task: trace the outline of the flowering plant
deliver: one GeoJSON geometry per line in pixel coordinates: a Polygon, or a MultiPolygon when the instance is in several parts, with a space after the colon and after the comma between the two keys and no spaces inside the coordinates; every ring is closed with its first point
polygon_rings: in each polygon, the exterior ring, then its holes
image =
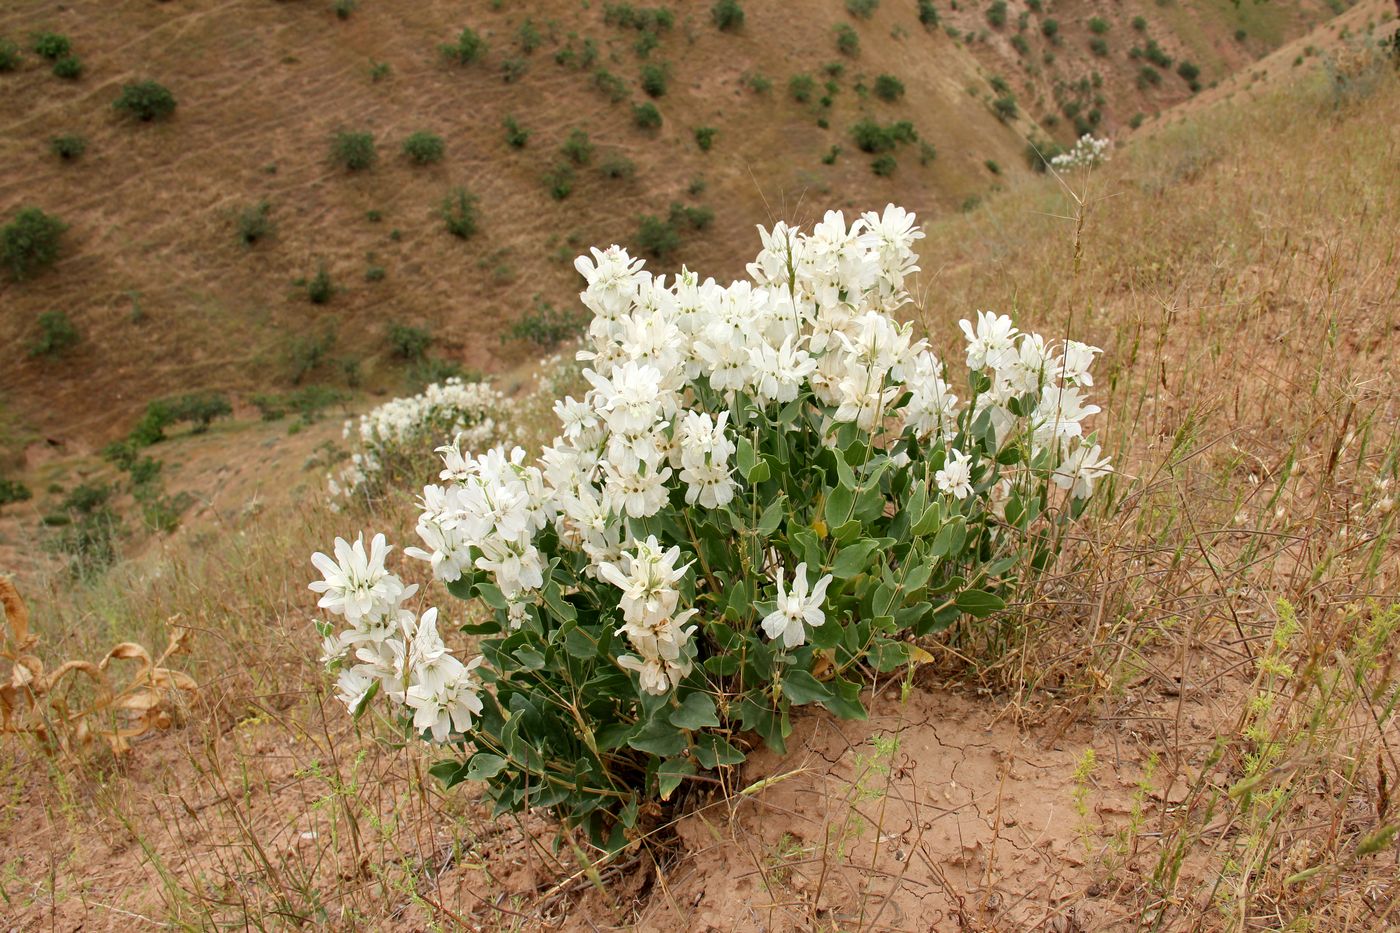
{"type": "Polygon", "coordinates": [[[1111,140],[1104,138],[1096,138],[1089,134],[1083,134],[1070,149],[1051,158],[1050,163],[1051,167],[1059,171],[1094,168],[1108,160],[1110,154],[1111,140]]]}
{"type": "Polygon", "coordinates": [[[863,718],[862,683],[922,656],[913,639],[999,610],[1015,574],[1043,566],[1108,464],[1082,424],[1099,409],[1085,400],[1097,348],[1018,332],[1009,318],[984,312],[964,323],[968,380],[956,391],[942,362],[893,315],[905,302],[920,232],[911,213],[893,206],[851,222],[833,211],[808,234],[782,223],[765,232],[748,279],[724,287],[684,270],[672,279],[652,275],[616,245],[576,261],[593,317],[583,352],[588,392],[556,402],[562,432],[533,463],[520,448],[471,453],[459,442],[442,448],[441,483],[424,487],[417,531],[423,546],[409,549],[455,597],[482,599],[491,616],[462,628],[480,638],[481,657],[464,664],[443,644],[435,608],[419,615],[404,606],[414,591],[386,568],[386,540],[336,542],[336,558],[316,554],[322,606],[350,627],[322,630],[342,698],[357,714],[381,692],[421,734],[459,750],[433,770],[448,783],[483,780],[501,811],[547,805],[590,829],[598,845],[621,846],[650,801],[669,798],[698,772],[739,764],[757,740],[782,750],[794,705],[818,704],[842,717],[863,718]]]}

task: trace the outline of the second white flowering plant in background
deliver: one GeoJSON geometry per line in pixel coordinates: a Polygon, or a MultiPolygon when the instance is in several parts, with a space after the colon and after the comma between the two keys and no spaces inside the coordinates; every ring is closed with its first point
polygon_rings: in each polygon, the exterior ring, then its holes
{"type": "Polygon", "coordinates": [[[1019,332],[1009,318],[985,312],[963,323],[967,355],[946,365],[898,318],[921,234],[910,213],[892,206],[853,221],[831,212],[809,233],[781,224],[766,232],[748,278],[725,287],[684,270],[673,278],[653,275],[617,246],[578,259],[583,303],[594,314],[583,352],[588,391],[557,401],[562,433],[534,460],[517,449],[472,450],[461,440],[442,449],[441,481],[423,488],[418,545],[406,550],[455,596],[490,607],[487,620],[459,626],[479,639],[480,656],[467,662],[443,644],[444,611],[410,609],[415,593],[388,568],[385,539],[336,543],[335,556],[316,555],[322,607],[345,624],[324,626],[325,653],[344,701],[358,715],[377,694],[410,729],[453,753],[433,769],[444,781],[484,780],[500,811],[550,805],[610,849],[626,843],[653,802],[670,800],[694,775],[741,763],[757,742],[783,750],[793,705],[819,704],[842,718],[863,718],[862,686],[921,657],[915,639],[1000,611],[1015,577],[1045,565],[1109,465],[1084,423],[1099,410],[1087,400],[1096,348],[1019,332]]]}
{"type": "Polygon", "coordinates": [[[1070,171],[1097,167],[1109,159],[1111,152],[1111,140],[1107,138],[1097,138],[1089,134],[1083,134],[1071,148],[1051,158],[1049,163],[1051,167],[1058,171],[1070,171]]]}

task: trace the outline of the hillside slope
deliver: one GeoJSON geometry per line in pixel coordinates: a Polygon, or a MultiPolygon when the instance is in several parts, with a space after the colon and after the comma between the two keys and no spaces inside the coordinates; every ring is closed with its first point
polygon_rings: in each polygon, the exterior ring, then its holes
{"type": "Polygon", "coordinates": [[[1254,4],[1104,4],[1112,50],[1103,60],[1086,50],[1093,5],[1066,0],[1036,14],[1014,3],[1004,28],[987,26],[988,4],[935,5],[941,22],[922,24],[916,3],[852,4],[865,18],[830,2],[748,3],[742,29],[720,32],[704,4],[674,5],[670,27],[626,25],[625,4],[573,2],[461,4],[391,0],[347,4],[345,19],[320,0],[192,0],[124,5],[22,1],[0,10],[0,34],[25,47],[17,69],[0,75],[0,219],[34,205],[68,223],[57,264],[24,283],[1,283],[0,453],[13,467],[25,447],[43,437],[67,452],[90,450],[125,431],[150,398],[206,387],[246,394],[290,385],[298,368],[318,357],[304,381],[400,389],[403,376],[383,336],[391,322],[431,328],[440,355],[471,368],[494,372],[541,352],[533,343],[507,337],[508,327],[542,300],[571,307],[575,283],[570,260],[586,243],[637,243],[640,215],[666,217],[673,203],[714,212],[706,230],[682,228],[675,259],[722,278],[739,272],[754,223],[897,200],[928,218],[1026,176],[1026,138],[1068,140],[1092,110],[1106,131],[1191,93],[1174,73],[1142,91],[1128,45],[1152,35],[1171,56],[1192,57],[1211,81],[1300,31],[1319,14],[1311,0],[1254,4]],[[897,144],[893,175],[879,178],[849,132],[861,118],[911,122],[921,141],[897,144]],[[141,124],[112,110],[121,85],[148,78],[168,86],[179,103],[171,119],[141,124]],[[78,347],[52,360],[25,357],[40,313],[64,311],[83,336],[78,347]],[[562,200],[552,198],[543,176],[568,161],[559,148],[573,130],[585,131],[596,149],[562,200]],[[380,157],[373,169],[351,173],[329,161],[331,137],[341,130],[373,133],[380,157]],[[27,47],[38,29],[66,34],[84,67],[80,79],[64,80],[27,47]],[[437,210],[456,186],[477,197],[478,231],[466,241],[447,234],[437,210]],[[638,81],[648,63],[669,73],[658,130],[638,129],[632,108],[648,100],[638,81]],[[421,129],[443,137],[446,157],[435,165],[414,166],[399,152],[405,137],[421,129]],[[438,51],[467,25],[479,31],[487,51],[470,65],[448,63],[438,51]],[[250,247],[238,243],[238,216],[263,201],[275,231],[250,247]],[[335,288],[330,301],[317,306],[297,284],[325,267],[335,288]],[[69,133],[86,138],[86,152],[67,161],[50,152],[49,139],[69,133]],[[891,103],[871,93],[878,74],[894,75],[906,91],[891,103]],[[510,115],[531,135],[523,149],[508,146],[503,121],[510,115]],[[815,87],[805,104],[791,99],[789,80],[809,74],[815,87]],[[612,101],[596,75],[601,69],[622,82],[624,100],[612,101]],[[836,28],[852,29],[859,49],[839,51],[836,28]],[[710,152],[696,146],[697,127],[717,129],[710,152]],[[1030,35],[1024,57],[1008,37],[1030,35]]]}

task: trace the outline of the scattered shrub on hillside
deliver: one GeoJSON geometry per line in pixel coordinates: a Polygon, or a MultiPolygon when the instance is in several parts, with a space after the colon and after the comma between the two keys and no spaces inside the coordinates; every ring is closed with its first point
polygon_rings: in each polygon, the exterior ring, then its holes
{"type": "Polygon", "coordinates": [[[1169,69],[1173,63],[1173,58],[1165,52],[1155,40],[1149,39],[1142,51],[1147,60],[1161,69],[1169,69]]]}
{"type": "Polygon", "coordinates": [[[937,159],[937,151],[934,145],[926,141],[920,141],[919,150],[919,160],[921,166],[925,166],[937,159]]]}
{"type": "Polygon", "coordinates": [[[469,27],[462,30],[455,43],[439,45],[439,50],[441,55],[450,62],[459,65],[466,65],[474,62],[484,55],[486,49],[485,40],[475,31],[469,27]]]}
{"type": "Polygon", "coordinates": [[[272,235],[276,228],[269,216],[270,204],[265,200],[245,208],[238,213],[236,220],[236,232],[238,241],[245,246],[251,246],[259,241],[272,235]]]}
{"type": "Polygon", "coordinates": [[[371,168],[377,160],[377,152],[373,134],[368,132],[339,131],[333,136],[331,144],[331,158],[334,163],[349,171],[362,171],[371,168]]]}
{"type": "Polygon", "coordinates": [[[666,93],[669,77],[669,65],[662,63],[650,63],[643,66],[640,79],[640,85],[645,93],[653,98],[662,96],[666,93]]]}
{"type": "Polygon", "coordinates": [[[501,75],[504,83],[509,84],[516,82],[523,76],[528,66],[526,61],[522,58],[510,58],[502,61],[501,66],[501,75]]]}
{"type": "Polygon", "coordinates": [[[169,89],[155,81],[148,80],[124,85],[114,103],[114,108],[130,115],[143,122],[149,122],[168,117],[173,113],[177,105],[174,96],[169,89]]]}
{"type": "Polygon", "coordinates": [[[629,180],[635,177],[636,171],[636,164],[621,154],[615,154],[608,157],[600,166],[600,172],[606,177],[612,179],[629,180]]]}
{"type": "Polygon", "coordinates": [[[1109,47],[1107,41],[1101,37],[1096,36],[1089,40],[1088,46],[1092,53],[1098,56],[1103,57],[1109,55],[1109,47]]]}
{"type": "MultiPolygon", "coordinates": [[[[180,423],[190,423],[192,433],[204,433],[215,419],[232,416],[232,407],[227,397],[217,392],[199,392],[158,399],[148,403],[145,412],[131,432],[126,443],[133,458],[135,450],[156,444],[166,439],[165,429],[180,423]]],[[[114,445],[108,449],[109,459],[119,460],[120,451],[114,445]]]]}
{"type": "Polygon", "coordinates": [[[372,265],[366,268],[364,277],[366,282],[375,283],[383,281],[387,274],[384,266],[372,265]]]}
{"type": "Polygon", "coordinates": [[[1090,32],[1096,35],[1106,35],[1110,30],[1110,25],[1108,21],[1102,17],[1094,16],[1089,19],[1088,26],[1090,32]]]}
{"type": "Polygon", "coordinates": [[[588,133],[575,127],[561,145],[560,151],[569,161],[579,166],[587,165],[591,160],[594,149],[593,145],[590,141],[588,133]]]}
{"type": "Polygon", "coordinates": [[[69,55],[56,60],[52,67],[53,74],[61,79],[74,80],[80,78],[83,73],[83,65],[77,57],[69,55]]]}
{"type": "Polygon", "coordinates": [[[19,481],[4,478],[0,478],[0,506],[31,500],[32,492],[26,485],[19,481]]]}
{"type": "Polygon", "coordinates": [[[989,25],[997,29],[1001,29],[1005,24],[1007,20],[1007,6],[1005,0],[993,0],[985,12],[985,17],[989,25]]]}
{"type": "MultiPolygon", "coordinates": [[[[1018,332],[1010,319],[983,312],[964,324],[966,349],[948,368],[897,317],[917,261],[913,218],[894,206],[851,225],[833,212],[811,236],[782,224],[763,234],[765,248],[748,267],[754,279],[723,287],[686,273],[655,281],[618,247],[578,258],[590,323],[588,393],[558,401],[562,433],[534,463],[494,439],[467,439],[441,450],[445,479],[422,463],[421,547],[405,551],[459,600],[480,599],[487,613],[470,617],[481,660],[458,658],[440,638],[437,607],[417,614],[404,605],[413,592],[386,566],[387,540],[335,541],[334,557],[316,553],[314,589],[330,618],[317,627],[340,698],[356,717],[379,695],[408,736],[431,737],[444,757],[431,770],[445,784],[482,780],[499,813],[550,805],[566,824],[583,826],[594,845],[615,852],[674,815],[662,807],[698,778],[723,785],[759,742],[784,755],[795,707],[818,705],[847,720],[867,718],[865,687],[883,672],[907,676],[927,655],[914,640],[959,625],[983,628],[1074,540],[1073,521],[1111,467],[1084,422],[1099,410],[1084,398],[1095,348],[1018,332]],[[645,313],[672,339],[641,344],[623,321],[645,313]],[[848,336],[815,359],[806,347],[834,332],[848,336]],[[793,299],[811,308],[790,316],[793,299]]],[[[417,423],[397,408],[390,425],[417,423]]]]}
{"type": "Polygon", "coordinates": [[[1041,23],[1041,33],[1048,39],[1053,42],[1058,42],[1059,30],[1059,26],[1058,21],[1052,18],[1046,18],[1041,23]]]}
{"type": "Polygon", "coordinates": [[[523,129],[512,115],[507,115],[503,121],[506,132],[506,140],[509,147],[522,150],[527,144],[531,131],[523,129]]]}
{"type": "Polygon", "coordinates": [[[279,421],[290,412],[297,412],[301,424],[311,424],[318,420],[324,409],[347,401],[350,397],[346,392],[324,385],[308,385],[286,394],[263,393],[253,395],[249,401],[259,410],[262,421],[279,421]]]}
{"type": "Polygon", "coordinates": [[[403,153],[413,163],[419,165],[432,164],[441,161],[444,155],[445,147],[442,137],[427,131],[416,131],[407,137],[402,146],[403,153]]]}
{"type": "Polygon", "coordinates": [[[984,165],[991,174],[998,175],[1001,173],[1001,167],[997,161],[990,159],[984,160],[984,165]]]}
{"type": "Polygon", "coordinates": [[[328,359],[336,341],[335,330],[327,328],[320,336],[305,334],[296,336],[288,343],[285,351],[290,380],[296,385],[300,385],[303,379],[328,359]]]}
{"type": "Polygon", "coordinates": [[[332,7],[333,11],[338,19],[343,20],[348,20],[350,16],[358,7],[358,0],[334,0],[332,7]]]}
{"type": "Polygon", "coordinates": [[[859,55],[859,35],[849,24],[840,24],[835,27],[836,47],[841,54],[853,57],[859,55]]]}
{"type": "Polygon", "coordinates": [[[613,103],[617,103],[625,99],[628,95],[626,83],[620,78],[603,67],[595,71],[593,81],[595,87],[603,93],[613,103]]]}
{"type": "Polygon", "coordinates": [[[604,20],[605,24],[622,28],[633,28],[643,32],[655,33],[669,31],[674,25],[674,12],[664,7],[634,7],[629,3],[605,3],[604,10],[604,20]]]}
{"type": "Polygon", "coordinates": [[[422,359],[433,342],[431,334],[427,329],[404,324],[395,323],[390,326],[387,333],[389,344],[394,355],[402,359],[412,362],[422,359]]]}
{"type": "Polygon", "coordinates": [[[536,293],[533,307],[513,323],[508,332],[510,338],[529,342],[546,349],[552,349],[560,343],[580,336],[588,322],[587,315],[580,309],[569,310],[556,308],[536,293]]]}
{"type": "Polygon", "coordinates": [[[59,310],[51,310],[40,314],[37,319],[38,333],[29,346],[28,351],[29,357],[50,357],[57,356],[77,345],[81,339],[79,331],[66,312],[59,310]]]}
{"type": "Polygon", "coordinates": [[[1131,21],[1131,25],[1134,30],[1140,32],[1145,32],[1148,26],[1148,22],[1144,17],[1139,15],[1134,17],[1131,21]]]}
{"type": "Polygon", "coordinates": [[[636,126],[645,130],[653,130],[659,128],[662,124],[662,117],[655,105],[649,102],[634,105],[633,112],[633,121],[636,126]]]}
{"type": "Polygon", "coordinates": [[[670,221],[653,215],[642,215],[639,220],[636,242],[642,251],[658,259],[664,259],[681,246],[680,233],[670,221]]]}
{"type": "Polygon", "coordinates": [[[573,191],[574,173],[572,166],[565,162],[555,164],[544,176],[544,183],[551,197],[555,200],[563,200],[573,191]]]}
{"type": "Polygon", "coordinates": [[[1053,140],[1043,140],[1032,136],[1028,142],[1025,151],[1025,157],[1028,164],[1033,171],[1042,173],[1047,171],[1053,160],[1065,151],[1064,147],[1053,140]]]}
{"type": "Polygon", "coordinates": [[[697,197],[704,193],[707,187],[707,183],[703,176],[696,174],[691,180],[687,188],[687,193],[693,197],[697,197]]]}
{"type": "Polygon", "coordinates": [[[713,21],[720,31],[736,32],[743,27],[745,18],[744,10],[738,0],[716,0],[711,9],[711,14],[713,21]]]}
{"type": "Polygon", "coordinates": [[[846,0],[846,8],[848,13],[858,18],[867,20],[872,18],[879,5],[879,0],[846,0]]]}
{"type": "Polygon", "coordinates": [[[446,197],[439,208],[439,212],[449,233],[459,238],[466,239],[473,235],[478,227],[477,197],[462,187],[455,187],[446,197]]]}
{"type": "Polygon", "coordinates": [[[1030,53],[1029,43],[1024,36],[1018,33],[1010,38],[1010,43],[1014,49],[1019,55],[1024,56],[1030,53]]]}
{"type": "Polygon", "coordinates": [[[816,89],[816,81],[810,74],[794,74],[789,80],[788,85],[789,96],[795,101],[801,103],[808,103],[812,98],[816,89]]]}
{"type": "Polygon", "coordinates": [[[1014,94],[1006,94],[993,100],[992,105],[997,116],[1004,122],[1009,122],[1018,116],[1018,106],[1014,94]]]}
{"type": "Polygon", "coordinates": [[[1247,37],[1247,32],[1243,29],[1237,29],[1234,34],[1234,38],[1237,43],[1243,43],[1247,37]]]}
{"type": "Polygon", "coordinates": [[[86,139],[80,135],[68,134],[50,138],[50,150],[56,155],[65,160],[75,160],[86,152],[87,145],[86,139]]]}
{"type": "Polygon", "coordinates": [[[825,165],[834,165],[842,151],[840,145],[832,145],[828,151],[821,158],[821,162],[825,165]]]}
{"type": "Polygon", "coordinates": [[[67,36],[60,34],[48,32],[39,32],[34,34],[32,38],[31,49],[42,58],[56,61],[67,56],[71,53],[71,42],[67,36]]]}
{"type": "Polygon", "coordinates": [[[387,62],[371,61],[369,72],[369,77],[372,82],[377,83],[389,77],[392,72],[391,66],[387,62]]]}
{"type": "Polygon", "coordinates": [[[1150,65],[1143,65],[1138,74],[1137,81],[1137,85],[1139,89],[1145,89],[1151,86],[1160,85],[1162,78],[1160,72],[1150,65]]]}
{"type": "Polygon", "coordinates": [[[61,525],[61,531],[49,542],[52,549],[68,558],[68,572],[77,579],[91,578],[113,563],[117,556],[117,540],[122,531],[120,518],[108,503],[115,490],[106,484],[80,484],[67,495],[60,505],[62,521],[52,523],[61,525]]]}
{"type": "Polygon", "coordinates": [[[892,150],[901,142],[909,143],[917,140],[917,134],[909,121],[901,121],[885,126],[867,117],[853,125],[851,129],[851,134],[859,149],[864,152],[876,154],[892,150]]]}
{"type": "Polygon", "coordinates": [[[687,206],[678,202],[673,202],[669,208],[668,223],[677,228],[684,226],[697,231],[704,230],[712,223],[714,216],[714,211],[706,206],[687,206]]]}
{"type": "Polygon", "coordinates": [[[887,102],[894,102],[905,95],[905,86],[899,79],[892,75],[882,74],[875,79],[873,90],[876,97],[887,102]]]}
{"type": "Polygon", "coordinates": [[[695,128],[694,135],[697,146],[702,151],[709,152],[719,131],[715,127],[703,126],[695,128]]]}
{"type": "Polygon", "coordinates": [[[1177,73],[1181,78],[1191,84],[1196,84],[1200,74],[1200,70],[1198,66],[1188,60],[1183,60],[1178,64],[1177,73]]]}
{"type": "Polygon", "coordinates": [[[301,282],[308,298],[314,304],[324,304],[329,302],[336,290],[329,272],[325,264],[320,263],[316,273],[310,278],[301,282]]]}
{"type": "Polygon", "coordinates": [[[897,160],[892,154],[886,153],[872,160],[871,167],[873,173],[878,176],[885,177],[892,175],[897,167],[897,160]]]}
{"type": "Polygon", "coordinates": [[[0,73],[10,72],[18,69],[21,59],[20,47],[10,39],[0,38],[0,73]]]}
{"type": "Polygon", "coordinates": [[[16,281],[22,280],[54,262],[57,258],[60,238],[69,227],[58,219],[35,207],[20,208],[7,225],[0,229],[0,262],[16,281]]]}
{"type": "Polygon", "coordinates": [[[544,37],[528,16],[518,28],[516,34],[516,42],[523,54],[530,55],[544,43],[544,37]]]}
{"type": "Polygon", "coordinates": [[[928,29],[932,29],[937,27],[939,23],[939,15],[935,6],[932,0],[918,0],[917,8],[920,23],[928,29]]]}

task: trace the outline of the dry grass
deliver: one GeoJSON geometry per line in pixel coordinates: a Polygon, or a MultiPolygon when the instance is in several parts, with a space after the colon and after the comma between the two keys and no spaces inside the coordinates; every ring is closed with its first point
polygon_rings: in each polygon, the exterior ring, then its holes
{"type": "Polygon", "coordinates": [[[596,862],[580,841],[539,814],[493,821],[465,788],[443,795],[427,776],[428,754],[381,721],[350,725],[316,670],[304,555],[362,520],[404,530],[408,501],[381,502],[375,516],[265,515],[97,591],[55,594],[43,610],[102,639],[98,619],[148,640],[172,616],[198,635],[190,672],[203,686],[182,730],[136,744],[128,761],[48,760],[23,748],[0,763],[8,806],[0,895],[23,929],[131,928],[530,929],[941,929],[1380,930],[1400,925],[1396,846],[1398,557],[1393,499],[1399,485],[1400,260],[1393,219],[1400,215],[1400,88],[1393,79],[1339,107],[1327,85],[1312,79],[1239,106],[1222,106],[1140,140],[1091,177],[1049,180],[928,228],[920,316],[951,352],[954,321],[981,306],[1010,311],[1046,334],[1072,335],[1103,345],[1104,436],[1122,469],[1114,504],[1084,525],[1065,560],[992,629],[957,629],[913,680],[876,683],[872,722],[855,725],[802,716],[787,759],[761,758],[614,862],[596,862]]]}

